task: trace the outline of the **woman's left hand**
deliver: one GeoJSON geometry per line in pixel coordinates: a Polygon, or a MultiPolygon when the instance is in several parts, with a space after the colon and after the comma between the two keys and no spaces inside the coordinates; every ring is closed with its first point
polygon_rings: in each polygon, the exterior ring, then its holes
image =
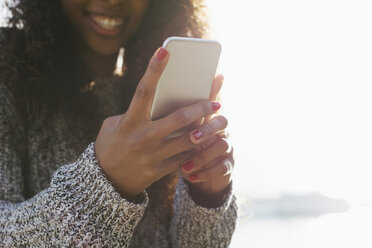
{"type": "Polygon", "coordinates": [[[218,197],[231,182],[231,174],[234,166],[233,151],[226,138],[226,132],[219,134],[201,144],[190,158],[182,167],[182,172],[183,178],[192,184],[198,189],[201,190],[202,195],[213,197],[218,197]]]}
{"type": "MultiPolygon", "coordinates": [[[[199,144],[190,158],[182,167],[182,177],[191,184],[190,191],[191,196],[200,204],[210,207],[216,207],[223,202],[224,191],[231,182],[231,174],[234,166],[233,149],[227,140],[228,136],[225,129],[228,121],[224,116],[219,115],[207,118],[201,126],[190,132],[190,138],[195,144],[199,144]],[[212,137],[211,133],[216,133],[212,137]]],[[[222,76],[217,76],[214,81],[210,98],[215,101],[224,81],[222,76]]]]}

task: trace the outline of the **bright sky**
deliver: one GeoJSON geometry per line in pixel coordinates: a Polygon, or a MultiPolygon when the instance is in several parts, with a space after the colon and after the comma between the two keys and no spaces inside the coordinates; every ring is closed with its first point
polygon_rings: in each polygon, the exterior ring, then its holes
{"type": "Polygon", "coordinates": [[[208,0],[216,33],[215,37],[223,44],[223,50],[219,70],[225,74],[224,100],[224,109],[230,121],[230,128],[236,156],[235,188],[244,194],[255,196],[271,195],[284,191],[320,191],[330,196],[342,197],[352,202],[372,202],[372,37],[372,4],[370,0],[228,0],[208,0]]]}
{"type": "Polygon", "coordinates": [[[320,191],[330,196],[341,197],[353,202],[372,202],[372,14],[372,2],[368,0],[280,0],[208,0],[216,33],[215,38],[222,42],[223,52],[220,63],[220,71],[225,74],[224,98],[225,113],[229,116],[231,132],[236,154],[235,185],[237,190],[249,195],[260,196],[285,191],[320,191]]]}
{"type": "Polygon", "coordinates": [[[4,22],[4,17],[6,14],[4,6],[3,8],[3,3],[0,3],[0,24],[1,26],[4,22]]]}

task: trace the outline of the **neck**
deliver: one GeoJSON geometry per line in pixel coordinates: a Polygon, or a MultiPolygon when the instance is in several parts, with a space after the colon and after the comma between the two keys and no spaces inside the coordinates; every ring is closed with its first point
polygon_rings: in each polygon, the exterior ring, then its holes
{"type": "Polygon", "coordinates": [[[87,71],[91,78],[96,78],[109,77],[113,75],[113,72],[115,68],[117,56],[117,54],[107,55],[103,55],[95,53],[95,52],[88,48],[84,49],[78,49],[81,51],[81,55],[85,64],[87,71]]]}

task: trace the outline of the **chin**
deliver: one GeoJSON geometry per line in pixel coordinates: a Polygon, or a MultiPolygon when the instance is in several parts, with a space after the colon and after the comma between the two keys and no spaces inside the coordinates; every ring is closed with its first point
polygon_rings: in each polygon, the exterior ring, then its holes
{"type": "Polygon", "coordinates": [[[94,53],[105,56],[114,55],[118,53],[119,49],[123,46],[123,42],[117,41],[112,42],[108,41],[101,41],[97,42],[89,42],[88,46],[89,46],[94,53]]]}

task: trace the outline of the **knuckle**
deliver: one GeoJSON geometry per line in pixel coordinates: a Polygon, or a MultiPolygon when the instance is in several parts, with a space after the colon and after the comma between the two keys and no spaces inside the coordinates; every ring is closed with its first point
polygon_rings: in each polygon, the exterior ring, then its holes
{"type": "Polygon", "coordinates": [[[199,178],[203,177],[204,178],[213,178],[214,175],[212,175],[216,173],[211,169],[206,169],[208,170],[205,170],[199,173],[199,178]]]}
{"type": "Polygon", "coordinates": [[[186,162],[190,160],[191,154],[191,152],[189,151],[185,151],[187,152],[183,152],[181,155],[181,157],[182,157],[180,162],[182,166],[185,162],[186,162]]]}
{"type": "Polygon", "coordinates": [[[209,124],[204,125],[201,129],[203,130],[201,130],[204,135],[208,135],[207,136],[212,134],[213,133],[213,129],[212,125],[208,123],[209,124]]]}
{"type": "Polygon", "coordinates": [[[190,139],[188,133],[187,133],[180,139],[179,146],[180,148],[185,151],[188,151],[194,147],[195,147],[195,145],[190,139]]]}
{"type": "Polygon", "coordinates": [[[229,133],[226,128],[224,129],[219,132],[218,133],[219,138],[223,139],[227,139],[225,140],[229,139],[229,133]]]}
{"type": "Polygon", "coordinates": [[[142,173],[145,178],[147,178],[148,181],[152,181],[152,180],[156,175],[155,171],[151,168],[147,167],[142,173]]]}
{"type": "Polygon", "coordinates": [[[195,147],[195,145],[190,139],[189,134],[187,131],[186,133],[182,135],[182,139],[180,141],[184,146],[186,150],[190,150],[191,148],[195,147]]]}
{"type": "Polygon", "coordinates": [[[229,151],[230,149],[230,145],[227,140],[223,139],[222,139],[218,142],[220,142],[220,145],[223,152],[229,151]]]}
{"type": "Polygon", "coordinates": [[[130,146],[132,151],[135,152],[140,152],[142,149],[142,147],[139,141],[134,139],[130,141],[130,146]]]}
{"type": "Polygon", "coordinates": [[[223,177],[224,176],[228,174],[229,174],[229,165],[225,162],[223,163],[222,172],[223,177]]]}
{"type": "Polygon", "coordinates": [[[223,171],[224,171],[223,175],[227,175],[232,173],[233,168],[233,164],[232,163],[229,159],[225,159],[223,162],[223,166],[224,164],[223,169],[224,167],[223,171]]]}
{"type": "Polygon", "coordinates": [[[152,154],[147,152],[143,152],[142,155],[139,155],[140,165],[141,163],[143,167],[147,173],[154,173],[154,168],[156,167],[153,165],[157,163],[156,160],[152,154]]]}
{"type": "Polygon", "coordinates": [[[175,157],[174,162],[178,167],[179,167],[186,163],[187,161],[187,154],[185,153],[183,153],[175,157]]]}
{"type": "Polygon", "coordinates": [[[137,87],[135,94],[135,97],[142,98],[146,97],[148,95],[148,91],[146,87],[143,83],[140,83],[137,87]]]}
{"type": "Polygon", "coordinates": [[[154,125],[154,126],[146,131],[144,135],[144,139],[148,142],[151,142],[156,136],[158,132],[158,130],[157,126],[154,125]]]}
{"type": "Polygon", "coordinates": [[[225,139],[228,139],[230,136],[230,134],[228,130],[224,130],[221,137],[225,139]]]}
{"type": "Polygon", "coordinates": [[[155,131],[151,129],[144,129],[146,130],[142,130],[142,132],[140,136],[140,140],[141,140],[143,144],[148,144],[146,143],[150,142],[152,135],[152,133],[155,131]]]}
{"type": "Polygon", "coordinates": [[[225,116],[219,115],[221,116],[217,116],[216,118],[222,127],[222,128],[226,128],[228,124],[228,120],[225,116]]]}
{"type": "MultiPolygon", "coordinates": [[[[135,136],[131,138],[129,142],[130,144],[131,150],[134,152],[142,152],[144,150],[144,146],[146,143],[144,139],[141,137],[135,136]]],[[[142,162],[145,162],[145,158],[142,158],[142,162]]]]}
{"type": "Polygon", "coordinates": [[[201,105],[201,112],[203,116],[207,116],[211,114],[211,104],[208,102],[207,102],[201,105]]]}
{"type": "Polygon", "coordinates": [[[117,118],[116,118],[112,116],[113,117],[109,117],[105,118],[102,124],[102,128],[105,129],[113,127],[115,125],[117,118]]]}
{"type": "Polygon", "coordinates": [[[112,117],[107,117],[109,118],[105,118],[103,121],[102,126],[103,127],[105,128],[110,126],[111,121],[110,118],[112,117]]]}
{"type": "Polygon", "coordinates": [[[206,165],[207,160],[205,155],[201,153],[197,155],[193,161],[195,161],[197,167],[200,167],[204,165],[205,163],[206,165]]]}
{"type": "Polygon", "coordinates": [[[190,111],[186,109],[183,109],[178,111],[175,117],[175,121],[178,123],[182,124],[183,123],[188,123],[191,118],[191,113],[190,111]]]}

